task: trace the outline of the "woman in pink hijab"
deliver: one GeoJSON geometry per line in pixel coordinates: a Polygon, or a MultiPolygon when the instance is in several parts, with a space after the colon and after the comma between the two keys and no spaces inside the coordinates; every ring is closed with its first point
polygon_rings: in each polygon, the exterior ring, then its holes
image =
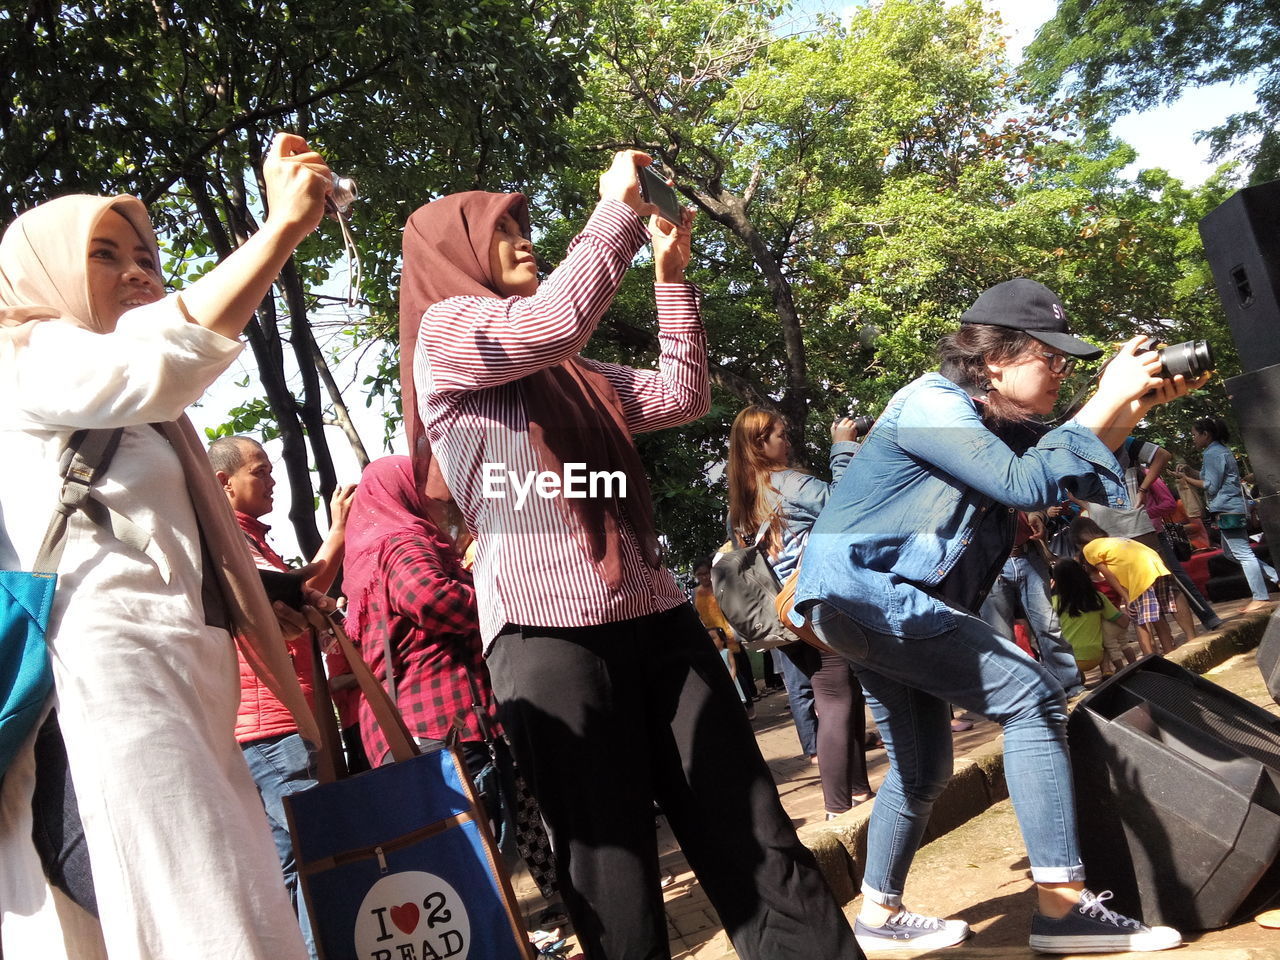
{"type": "Polygon", "coordinates": [[[5,773],[0,798],[0,953],[12,957],[132,958],[216,957],[225,960],[305,960],[307,954],[285,890],[259,798],[233,735],[239,690],[235,651],[227,626],[245,635],[245,654],[285,702],[299,709],[300,727],[315,736],[273,615],[201,444],[183,413],[243,349],[238,337],[292,251],[318,224],[331,180],[327,165],[299,136],[280,134],[263,168],[269,217],[257,233],[207,275],[178,294],[164,296],[157,244],[143,204],[131,197],[62,196],[16,218],[0,240],[0,553],[0,568],[30,570],[61,487],[59,458],[74,430],[123,428],[118,447],[93,496],[145,533],[133,547],[78,512],[71,517],[47,639],[54,675],[56,709],[83,822],[100,922],[46,882],[32,839],[32,799],[37,770],[32,737],[5,773]]]}

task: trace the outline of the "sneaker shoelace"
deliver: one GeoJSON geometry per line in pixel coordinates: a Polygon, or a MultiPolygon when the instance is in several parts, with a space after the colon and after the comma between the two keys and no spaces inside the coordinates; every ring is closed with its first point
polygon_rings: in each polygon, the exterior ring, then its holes
{"type": "Polygon", "coordinates": [[[1091,918],[1095,918],[1118,927],[1127,927],[1137,930],[1144,930],[1144,924],[1137,920],[1120,914],[1106,907],[1103,903],[1113,897],[1113,891],[1102,891],[1096,895],[1087,890],[1082,892],[1078,908],[1081,913],[1091,918]]]}
{"type": "Polygon", "coordinates": [[[919,929],[941,929],[943,923],[941,919],[918,914],[905,910],[901,910],[889,919],[888,923],[899,927],[913,927],[919,929]]]}

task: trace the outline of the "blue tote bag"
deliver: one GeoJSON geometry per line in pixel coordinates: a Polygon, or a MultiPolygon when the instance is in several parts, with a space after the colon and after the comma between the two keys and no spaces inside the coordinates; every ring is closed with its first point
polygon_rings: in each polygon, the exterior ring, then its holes
{"type": "MultiPolygon", "coordinates": [[[[499,858],[487,820],[478,812],[476,796],[460,753],[447,747],[420,755],[396,708],[338,625],[329,620],[322,625],[333,630],[387,738],[395,761],[349,778],[319,785],[284,798],[300,878],[320,958],[327,960],[524,960],[528,957],[528,940],[508,877],[499,858]]],[[[317,696],[317,710],[327,709],[317,696]]]]}
{"type": "Polygon", "coordinates": [[[73,434],[61,459],[62,485],[57,506],[35,560],[34,571],[0,571],[0,778],[6,770],[35,726],[53,686],[52,669],[45,641],[57,579],[56,571],[65,544],[68,521],[73,512],[80,511],[128,544],[145,547],[146,535],[125,518],[113,512],[93,497],[92,486],[107,468],[118,445],[122,428],[107,430],[82,430],[73,434]]]}
{"type": "Polygon", "coordinates": [[[52,670],[45,640],[56,582],[56,574],[19,571],[0,571],[0,777],[8,768],[19,748],[34,728],[53,686],[52,670]]]}

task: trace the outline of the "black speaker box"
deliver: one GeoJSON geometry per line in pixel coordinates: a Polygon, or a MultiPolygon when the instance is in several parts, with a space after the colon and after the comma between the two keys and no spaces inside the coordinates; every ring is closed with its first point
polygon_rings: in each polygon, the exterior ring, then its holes
{"type": "Polygon", "coordinates": [[[1167,924],[1183,930],[1213,929],[1271,902],[1280,891],[1280,718],[1160,657],[1147,657],[1117,673],[1078,704],[1068,724],[1082,854],[1089,886],[1114,890],[1118,911],[1140,916],[1147,924],[1167,924]]]}
{"type": "Polygon", "coordinates": [[[1257,650],[1256,659],[1268,690],[1275,701],[1280,705],[1280,609],[1273,613],[1257,650]]]}
{"type": "Polygon", "coordinates": [[[1199,229],[1220,298],[1224,307],[1243,368],[1249,370],[1280,363],[1280,181],[1272,181],[1240,190],[1209,213],[1199,222],[1199,229]]]}
{"type": "MultiPolygon", "coordinates": [[[[1225,380],[1225,387],[1240,428],[1242,446],[1248,457],[1254,476],[1259,515],[1272,565],[1280,569],[1280,365],[1270,365],[1225,380]]],[[[1280,343],[1280,327],[1270,335],[1272,339],[1280,343]]]]}

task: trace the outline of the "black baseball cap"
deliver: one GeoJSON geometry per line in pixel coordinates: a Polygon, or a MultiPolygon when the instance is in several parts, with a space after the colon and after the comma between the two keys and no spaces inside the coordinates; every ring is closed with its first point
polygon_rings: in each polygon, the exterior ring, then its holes
{"type": "Polygon", "coordinates": [[[1003,282],[983,292],[961,318],[962,324],[985,324],[1021,330],[1039,341],[1068,355],[1085,359],[1095,359],[1102,355],[1102,350],[1068,333],[1066,313],[1058,297],[1044,285],[1025,277],[1003,282]]]}

